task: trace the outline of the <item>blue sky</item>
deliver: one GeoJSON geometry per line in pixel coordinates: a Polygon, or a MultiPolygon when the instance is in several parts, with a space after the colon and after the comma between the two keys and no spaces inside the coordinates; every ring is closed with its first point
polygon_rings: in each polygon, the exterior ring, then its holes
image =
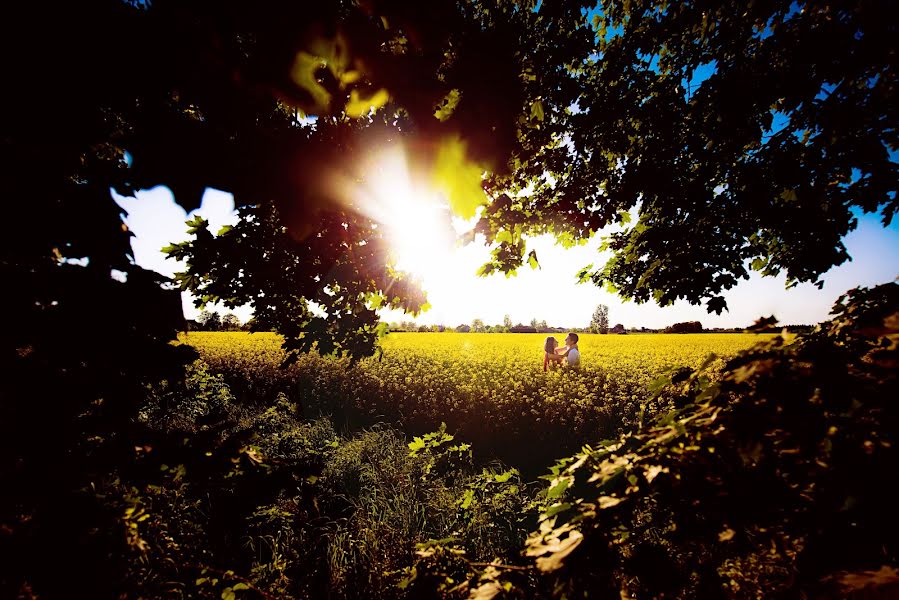
{"type": "MultiPolygon", "coordinates": [[[[899,223],[885,229],[875,215],[860,215],[858,228],[843,240],[853,260],[831,270],[824,277],[823,290],[806,283],[786,291],[784,277],[764,278],[756,274],[725,294],[730,310],[720,316],[708,314],[703,307],[681,302],[669,307],[627,302],[591,284],[576,284],[576,272],[588,263],[601,264],[603,258],[598,252],[598,237],[586,245],[565,250],[546,237],[532,240],[542,265],[539,270],[521,269],[516,277],[497,275],[485,278],[475,277],[475,271],[488,257],[487,247],[477,243],[453,250],[445,259],[439,272],[423,275],[423,282],[433,308],[416,319],[418,323],[456,325],[480,318],[489,324],[501,323],[506,313],[516,322],[528,323],[533,317],[561,327],[586,326],[597,303],[610,306],[610,321],[630,327],[660,328],[680,321],[699,320],[707,327],[743,327],[761,316],[773,314],[783,323],[814,323],[826,319],[833,303],[846,290],[859,285],[870,286],[894,280],[899,274],[899,223]]],[[[207,190],[200,209],[189,214],[176,204],[169,189],[161,186],[140,192],[133,198],[113,196],[126,213],[125,222],[134,234],[132,245],[136,264],[170,276],[183,267],[161,254],[160,249],[169,243],[188,239],[184,222],[195,213],[211,221],[212,232],[236,220],[231,195],[217,190],[207,190]]],[[[413,320],[402,312],[386,311],[381,317],[388,321],[413,320]]],[[[183,300],[186,317],[193,318],[199,313],[186,293],[183,300]]],[[[249,307],[233,311],[244,321],[252,315],[249,307]]]]}

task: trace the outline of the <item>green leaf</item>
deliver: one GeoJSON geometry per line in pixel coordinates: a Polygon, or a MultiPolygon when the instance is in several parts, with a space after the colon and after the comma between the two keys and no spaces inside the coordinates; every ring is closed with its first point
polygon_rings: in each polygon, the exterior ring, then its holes
{"type": "Polygon", "coordinates": [[[702,371],[709,367],[718,357],[716,353],[710,353],[706,358],[698,370],[702,371]]]}
{"type": "Polygon", "coordinates": [[[781,199],[787,202],[798,202],[798,197],[796,191],[793,189],[788,189],[783,191],[780,195],[781,199]]]}
{"type": "Polygon", "coordinates": [[[495,481],[499,483],[504,483],[508,481],[512,476],[517,474],[517,469],[512,469],[501,474],[494,475],[495,481]]]}
{"type": "Polygon", "coordinates": [[[597,504],[600,509],[604,509],[613,507],[621,503],[624,499],[611,496],[599,496],[597,504]]]}
{"type": "Polygon", "coordinates": [[[482,174],[488,169],[467,158],[467,144],[458,136],[446,138],[439,144],[433,170],[433,184],[446,198],[453,213],[465,220],[475,216],[477,207],[485,204],[487,198],[482,187],[482,174]]]}
{"type": "Polygon", "coordinates": [[[408,446],[410,450],[410,455],[413,456],[417,455],[417,453],[425,448],[426,444],[424,440],[420,437],[415,437],[412,442],[408,443],[408,446]]]}
{"type": "Polygon", "coordinates": [[[593,264],[589,264],[578,271],[577,276],[576,274],[578,284],[588,283],[592,278],[592,274],[593,264]]]}
{"type": "Polygon", "coordinates": [[[485,277],[490,275],[494,272],[495,268],[492,263],[485,263],[478,268],[476,272],[476,276],[481,277],[485,277]]]}
{"type": "Polygon", "coordinates": [[[657,378],[652,381],[648,387],[648,391],[653,398],[657,397],[665,387],[671,384],[671,376],[663,376],[657,378]]]}
{"type": "Polygon", "coordinates": [[[451,117],[457,106],[461,98],[461,94],[459,90],[454,88],[455,89],[450,90],[441,102],[433,115],[440,121],[445,121],[451,117]]]}
{"type": "Polygon", "coordinates": [[[199,215],[195,215],[194,217],[186,221],[186,225],[191,228],[202,228],[206,226],[208,222],[204,218],[199,215]]]}
{"type": "Polygon", "coordinates": [[[571,508],[573,504],[565,502],[567,503],[557,503],[551,506],[545,511],[544,516],[546,519],[551,518],[571,508]]]}
{"type": "Polygon", "coordinates": [[[570,485],[570,478],[559,478],[555,484],[550,487],[547,491],[547,499],[553,499],[561,497],[570,485]]]}
{"type": "Polygon", "coordinates": [[[345,111],[348,116],[352,118],[358,118],[366,115],[373,110],[377,110],[386,104],[390,97],[386,89],[381,88],[368,97],[364,97],[355,89],[351,91],[349,101],[345,107],[345,111]]]}
{"type": "Polygon", "coordinates": [[[708,312],[714,312],[717,314],[721,314],[722,311],[727,308],[727,304],[725,298],[722,296],[716,296],[709,299],[707,303],[707,308],[708,312]]]}
{"type": "Polygon", "coordinates": [[[314,110],[325,110],[330,102],[331,94],[319,83],[316,73],[327,64],[326,60],[322,57],[306,51],[302,51],[297,53],[290,71],[290,76],[294,83],[305,90],[311,98],[313,104],[310,108],[314,110]]]}
{"type": "Polygon", "coordinates": [[[531,104],[530,117],[532,120],[536,120],[542,122],[544,119],[544,109],[543,105],[542,100],[538,99],[531,104]]]}
{"type": "Polygon", "coordinates": [[[370,307],[375,310],[379,308],[384,304],[385,298],[381,293],[377,293],[375,294],[369,294],[367,297],[370,307]]]}

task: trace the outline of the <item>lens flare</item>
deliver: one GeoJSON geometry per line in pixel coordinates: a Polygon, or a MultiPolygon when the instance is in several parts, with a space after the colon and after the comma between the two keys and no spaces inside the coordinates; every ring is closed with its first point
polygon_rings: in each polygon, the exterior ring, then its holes
{"type": "Polygon", "coordinates": [[[451,261],[455,238],[448,205],[421,180],[417,180],[410,171],[405,151],[398,145],[385,148],[364,170],[364,178],[354,194],[354,205],[385,229],[385,236],[393,250],[397,268],[415,275],[422,279],[433,279],[428,276],[438,273],[451,261]]]}

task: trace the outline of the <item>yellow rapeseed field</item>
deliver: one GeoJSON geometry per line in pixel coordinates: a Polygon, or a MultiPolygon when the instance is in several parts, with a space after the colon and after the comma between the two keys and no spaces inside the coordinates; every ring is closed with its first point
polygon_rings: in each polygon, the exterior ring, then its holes
{"type": "MultiPolygon", "coordinates": [[[[740,333],[736,334],[645,334],[613,335],[579,334],[579,346],[584,371],[610,368],[658,372],[672,366],[697,366],[711,353],[726,357],[732,356],[765,336],[740,333]]],[[[480,334],[447,332],[443,333],[390,333],[382,342],[386,357],[395,359],[400,355],[415,355],[419,358],[439,357],[443,362],[464,363],[480,366],[500,365],[508,369],[542,370],[543,344],[548,334],[480,334]]],[[[561,345],[565,337],[563,333],[553,335],[561,345]]]]}
{"type": "MultiPolygon", "coordinates": [[[[672,366],[698,367],[712,352],[720,358],[712,364],[713,372],[723,361],[767,336],[748,334],[678,334],[580,335],[581,369],[560,368],[543,373],[543,334],[391,333],[382,342],[383,353],[351,365],[348,360],[308,354],[286,369],[279,368],[284,358],[279,335],[271,333],[191,333],[182,337],[182,341],[195,347],[213,372],[222,373],[238,398],[248,402],[268,402],[280,392],[297,402],[306,416],[329,414],[351,426],[388,421],[416,434],[436,429],[443,422],[463,439],[522,463],[522,455],[544,458],[579,449],[582,444],[611,436],[637,425],[642,415],[663,411],[671,400],[665,395],[653,399],[647,390],[650,384],[672,366]]],[[[554,336],[561,342],[565,334],[554,336]]]]}
{"type": "MultiPolygon", "coordinates": [[[[196,348],[213,371],[223,374],[240,399],[265,403],[280,392],[297,401],[306,415],[326,413],[353,424],[381,421],[395,423],[414,434],[434,429],[443,421],[462,438],[492,449],[515,447],[520,451],[563,453],[590,441],[609,436],[636,425],[643,411],[656,412],[665,407],[668,397],[651,398],[646,388],[670,367],[697,367],[712,353],[720,357],[712,368],[766,336],[747,334],[678,334],[580,335],[581,369],[542,370],[544,334],[392,333],[382,340],[383,353],[351,365],[346,359],[305,355],[287,369],[278,368],[284,357],[279,336],[269,333],[215,333],[193,332],[181,339],[196,348]]],[[[565,334],[555,336],[561,343],[565,334]]]]}

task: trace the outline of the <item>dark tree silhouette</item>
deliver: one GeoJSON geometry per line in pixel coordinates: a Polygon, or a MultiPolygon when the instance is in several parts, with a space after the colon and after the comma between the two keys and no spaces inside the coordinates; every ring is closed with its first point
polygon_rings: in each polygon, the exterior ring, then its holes
{"type": "Polygon", "coordinates": [[[638,301],[707,300],[710,311],[725,308],[721,294],[754,268],[769,276],[784,271],[791,282],[812,281],[847,257],[840,239],[856,225],[852,210],[879,211],[887,223],[896,211],[896,83],[897,8],[895,2],[758,2],[735,11],[733,3],[612,2],[602,6],[592,29],[585,18],[590,2],[315,2],[254,3],[159,0],[147,3],[107,0],[87,3],[18,3],[4,15],[1,154],[7,230],[0,241],[1,310],[14,317],[2,331],[0,397],[0,517],[2,554],[11,557],[0,579],[0,595],[71,596],[74,581],[83,597],[117,597],[124,541],[123,498],[110,492],[116,482],[158,472],[165,453],[190,454],[182,440],[155,439],[133,416],[148,382],[174,381],[190,350],[169,343],[184,326],[178,295],[158,276],[133,265],[127,230],[110,195],[166,184],[184,208],[196,209],[207,186],[232,192],[243,213],[241,224],[217,237],[195,220],[195,239],[171,250],[191,264],[177,282],[205,302],[252,303],[261,320],[283,333],[290,347],[361,356],[373,352],[378,303],[416,310],[425,304],[419,290],[386,262],[380,230],[332,182],[358,179],[370,153],[399,142],[411,148],[412,170],[428,175],[462,217],[485,205],[477,228],[495,248],[483,274],[538,262],[525,236],[550,232],[564,244],[576,244],[610,223],[626,226],[608,242],[614,258],[604,267],[581,274],[638,301]],[[702,85],[690,83],[696,69],[713,62],[715,71],[702,85]],[[303,114],[319,116],[315,129],[302,126],[303,114]],[[309,303],[323,306],[328,318],[316,318],[309,303]]]}
{"type": "Polygon", "coordinates": [[[240,321],[238,317],[232,313],[227,313],[222,319],[222,330],[227,331],[238,331],[241,329],[241,325],[240,321]]]}
{"type": "Polygon", "coordinates": [[[197,321],[205,331],[219,331],[222,327],[223,322],[220,313],[213,311],[203,310],[198,317],[197,321]]]}
{"type": "Polygon", "coordinates": [[[897,211],[897,165],[890,155],[898,149],[896,59],[899,7],[895,2],[756,2],[738,9],[731,3],[645,1],[604,2],[594,17],[598,43],[570,77],[564,104],[544,100],[545,124],[557,141],[522,158],[510,179],[490,179],[497,192],[478,229],[499,244],[487,271],[520,265],[528,255],[523,234],[551,231],[568,245],[611,223],[625,225],[605,246],[613,256],[602,268],[585,268],[581,275],[639,302],[654,300],[665,306],[680,298],[695,304],[707,299],[709,311],[720,312],[727,306],[721,294],[754,270],[769,276],[785,271],[789,285],[818,279],[826,270],[849,259],[841,238],[855,227],[857,212],[880,212],[886,225],[897,211]],[[527,174],[541,174],[549,173],[530,195],[501,194],[503,189],[520,190],[527,174]],[[704,68],[707,80],[693,80],[704,68]]]}
{"type": "Polygon", "coordinates": [[[676,323],[666,328],[665,333],[703,333],[703,327],[699,321],[690,321],[688,322],[684,322],[676,323]]]}

